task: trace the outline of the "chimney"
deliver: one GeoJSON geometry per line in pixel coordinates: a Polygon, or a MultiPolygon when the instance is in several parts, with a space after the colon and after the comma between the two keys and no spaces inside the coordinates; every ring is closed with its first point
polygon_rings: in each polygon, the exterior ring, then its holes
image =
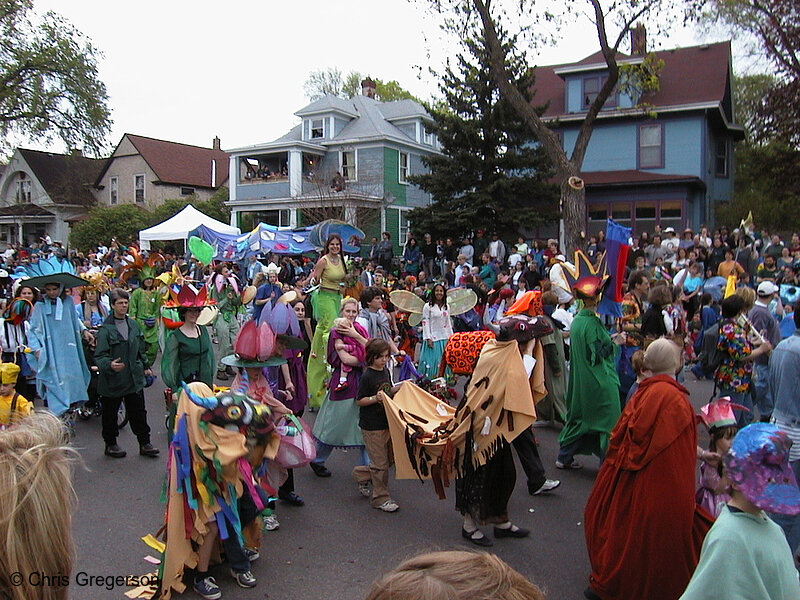
{"type": "Polygon", "coordinates": [[[640,23],[630,30],[631,40],[631,54],[637,56],[644,56],[647,52],[646,28],[640,23]]]}
{"type": "Polygon", "coordinates": [[[376,83],[368,77],[361,82],[362,90],[362,95],[370,98],[375,99],[376,89],[376,83]]]}
{"type": "Polygon", "coordinates": [[[212,148],[215,150],[221,150],[221,141],[219,137],[215,136],[212,143],[212,148]]]}

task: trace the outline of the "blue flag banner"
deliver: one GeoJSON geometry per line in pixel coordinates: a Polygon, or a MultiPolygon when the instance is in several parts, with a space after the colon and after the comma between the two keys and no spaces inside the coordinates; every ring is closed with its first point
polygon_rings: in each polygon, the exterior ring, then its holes
{"type": "Polygon", "coordinates": [[[631,228],[623,226],[608,218],[606,232],[606,259],[607,269],[610,276],[609,283],[604,292],[597,309],[598,314],[606,315],[617,318],[622,316],[621,302],[623,297],[622,290],[628,255],[630,248],[629,242],[631,234],[631,228]]]}

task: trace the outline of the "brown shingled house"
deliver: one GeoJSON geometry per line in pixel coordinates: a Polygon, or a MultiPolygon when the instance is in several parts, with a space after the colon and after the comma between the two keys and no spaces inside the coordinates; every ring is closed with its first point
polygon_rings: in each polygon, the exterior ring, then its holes
{"type": "Polygon", "coordinates": [[[226,183],[228,178],[228,154],[221,150],[219,137],[214,139],[212,148],[195,146],[130,134],[125,134],[95,180],[95,194],[99,202],[107,205],[134,204],[152,209],[167,199],[194,195],[200,200],[206,200],[220,187],[226,183]]]}
{"type": "Polygon", "coordinates": [[[106,160],[86,158],[79,153],[65,155],[18,148],[0,176],[0,246],[16,242],[30,243],[37,242],[46,232],[54,240],[67,242],[69,223],[83,218],[95,201],[92,191],[94,183],[106,160]]]}

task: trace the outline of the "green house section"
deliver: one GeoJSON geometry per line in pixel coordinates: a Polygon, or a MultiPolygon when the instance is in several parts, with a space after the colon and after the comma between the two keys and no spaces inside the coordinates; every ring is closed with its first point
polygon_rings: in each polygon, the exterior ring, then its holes
{"type": "Polygon", "coordinates": [[[384,189],[387,196],[389,193],[395,198],[392,203],[386,210],[386,229],[392,236],[392,240],[395,246],[395,254],[399,253],[403,240],[399,239],[399,217],[398,210],[393,210],[392,207],[397,206],[407,207],[407,191],[408,185],[399,183],[399,151],[391,148],[384,148],[384,189]]]}

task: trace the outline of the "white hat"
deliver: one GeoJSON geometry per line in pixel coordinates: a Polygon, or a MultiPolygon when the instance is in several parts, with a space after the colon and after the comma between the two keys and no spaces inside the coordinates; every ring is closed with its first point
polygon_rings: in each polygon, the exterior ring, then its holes
{"type": "Polygon", "coordinates": [[[267,266],[264,270],[267,274],[277,274],[280,272],[280,268],[273,262],[267,266]]]}
{"type": "Polygon", "coordinates": [[[664,233],[675,233],[675,229],[672,227],[667,227],[664,231],[664,233]]]}
{"type": "Polygon", "coordinates": [[[757,296],[769,296],[780,291],[777,285],[770,281],[764,281],[760,283],[757,289],[757,296]]]}

